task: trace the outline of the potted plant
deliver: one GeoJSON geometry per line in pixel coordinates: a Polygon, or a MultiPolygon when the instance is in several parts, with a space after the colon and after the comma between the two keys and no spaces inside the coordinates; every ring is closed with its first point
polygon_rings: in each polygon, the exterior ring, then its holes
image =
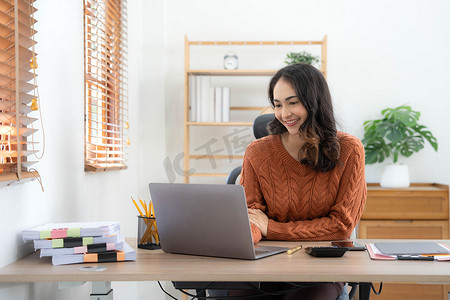
{"type": "Polygon", "coordinates": [[[393,164],[386,166],[380,181],[381,186],[387,188],[400,188],[409,186],[409,174],[407,165],[398,164],[398,160],[399,156],[409,157],[414,153],[424,148],[425,141],[429,142],[436,152],[438,148],[438,144],[436,138],[428,131],[426,126],[418,124],[420,113],[412,110],[410,106],[400,106],[396,108],[387,108],[381,111],[383,118],[364,122],[364,129],[365,133],[362,142],[365,149],[365,160],[366,164],[380,163],[387,159],[392,159],[393,164]]]}
{"type": "Polygon", "coordinates": [[[286,55],[286,58],[285,63],[289,65],[296,63],[305,63],[313,65],[314,64],[319,62],[319,58],[318,56],[314,56],[306,51],[302,51],[300,52],[291,52],[286,55]]]}

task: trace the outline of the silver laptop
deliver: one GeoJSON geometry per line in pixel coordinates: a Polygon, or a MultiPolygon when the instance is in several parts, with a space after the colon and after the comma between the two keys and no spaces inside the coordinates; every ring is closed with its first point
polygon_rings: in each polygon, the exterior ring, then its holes
{"type": "Polygon", "coordinates": [[[150,183],[149,187],[154,207],[161,246],[164,252],[254,260],[289,250],[283,247],[257,246],[253,245],[246,201],[243,187],[238,185],[188,184],[164,183],[150,183]]]}

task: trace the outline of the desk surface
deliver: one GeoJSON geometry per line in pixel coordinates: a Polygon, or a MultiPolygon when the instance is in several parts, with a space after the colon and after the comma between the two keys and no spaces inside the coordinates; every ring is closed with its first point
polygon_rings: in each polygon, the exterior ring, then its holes
{"type": "MultiPolygon", "coordinates": [[[[172,254],[165,253],[161,250],[151,250],[137,249],[137,262],[104,263],[108,270],[97,272],[80,271],[79,267],[99,264],[81,264],[58,266],[52,266],[50,258],[39,259],[38,251],[0,269],[0,282],[74,281],[229,281],[269,281],[318,282],[337,281],[354,282],[409,282],[450,283],[450,262],[424,261],[372,261],[366,251],[348,251],[342,258],[319,258],[311,257],[302,250],[292,255],[284,253],[254,261],[172,254]]],[[[299,245],[307,246],[328,246],[330,242],[282,242],[266,241],[262,244],[292,247],[299,245]]],[[[127,239],[130,245],[136,248],[136,239],[127,239]]],[[[440,241],[450,245],[450,240],[440,241]]],[[[359,240],[360,243],[370,242],[367,240],[359,240]]]]}

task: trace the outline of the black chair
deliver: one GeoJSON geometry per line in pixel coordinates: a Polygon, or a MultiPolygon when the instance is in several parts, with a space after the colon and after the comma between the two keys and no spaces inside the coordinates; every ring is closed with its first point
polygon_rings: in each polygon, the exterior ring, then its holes
{"type": "MultiPolygon", "coordinates": [[[[272,121],[275,117],[276,116],[273,113],[269,114],[264,114],[259,116],[254,120],[253,125],[253,132],[256,139],[258,139],[267,136],[269,133],[267,129],[267,127],[268,123],[272,121]]],[[[234,168],[229,174],[226,180],[226,184],[235,184],[237,179],[241,173],[242,169],[242,166],[237,166],[239,167],[234,168]]]]}

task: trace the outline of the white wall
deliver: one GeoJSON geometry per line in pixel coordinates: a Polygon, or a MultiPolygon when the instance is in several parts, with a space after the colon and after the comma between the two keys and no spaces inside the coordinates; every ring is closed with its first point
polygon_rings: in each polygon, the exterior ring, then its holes
{"type": "MultiPolygon", "coordinates": [[[[181,128],[183,89],[183,62],[184,34],[191,40],[320,40],[328,34],[328,79],[341,129],[362,138],[364,121],[379,118],[383,108],[408,104],[421,113],[420,122],[429,127],[439,142],[438,154],[427,144],[425,149],[409,158],[400,160],[410,166],[411,182],[429,182],[450,183],[450,173],[446,171],[450,163],[449,153],[450,141],[446,126],[447,113],[450,108],[449,76],[447,71],[450,66],[450,39],[450,22],[448,18],[450,2],[444,0],[426,1],[363,1],[351,0],[338,2],[329,0],[307,1],[230,0],[225,3],[205,0],[189,1],[166,1],[167,23],[167,53],[171,58],[167,65],[166,94],[167,107],[171,107],[167,117],[167,130],[174,134],[168,142],[168,156],[173,157],[184,149],[181,128]]],[[[368,182],[378,182],[382,171],[382,163],[366,167],[366,177],[368,182]]],[[[193,142],[198,146],[208,141],[210,137],[202,134],[201,139],[193,142]]],[[[263,97],[259,103],[265,106],[267,97],[263,97]]],[[[260,87],[265,92],[266,84],[260,87]]]]}
{"type": "MultiPolygon", "coordinates": [[[[341,1],[257,0],[237,1],[129,0],[129,89],[131,140],[127,170],[100,174],[85,174],[83,168],[83,28],[82,1],[41,0],[36,2],[38,23],[39,83],[46,137],[46,155],[36,166],[43,179],[45,193],[41,192],[38,182],[0,188],[0,231],[4,246],[0,251],[0,267],[12,262],[32,250],[21,242],[20,233],[22,229],[48,222],[112,219],[120,221],[125,235],[134,237],[136,226],[135,217],[136,213],[129,200],[131,195],[149,199],[147,184],[151,181],[168,181],[162,162],[166,157],[172,160],[183,148],[182,116],[183,112],[184,34],[192,40],[316,40],[328,34],[328,79],[336,107],[337,116],[344,130],[362,138],[362,124],[364,120],[376,118],[383,107],[409,104],[422,113],[421,122],[429,127],[439,141],[439,152],[435,153],[428,144],[423,151],[404,161],[410,165],[412,181],[450,183],[450,176],[448,172],[450,143],[445,124],[450,106],[449,77],[446,73],[450,66],[450,21],[447,16],[450,9],[450,2],[445,0],[425,1],[373,1],[372,5],[356,0],[341,1]]],[[[89,293],[89,285],[58,291],[56,285],[51,283],[33,284],[0,284],[0,299],[77,299],[89,293]]],[[[163,299],[163,294],[154,283],[114,283],[116,298],[138,299],[142,295],[152,295],[152,299],[163,299]]],[[[381,166],[367,166],[367,181],[375,182],[379,180],[381,166]]],[[[264,96],[266,87],[263,82],[260,87],[252,87],[264,96]]],[[[261,98],[261,105],[266,105],[265,98],[261,98]]],[[[225,167],[236,166],[235,161],[225,167]]]]}

